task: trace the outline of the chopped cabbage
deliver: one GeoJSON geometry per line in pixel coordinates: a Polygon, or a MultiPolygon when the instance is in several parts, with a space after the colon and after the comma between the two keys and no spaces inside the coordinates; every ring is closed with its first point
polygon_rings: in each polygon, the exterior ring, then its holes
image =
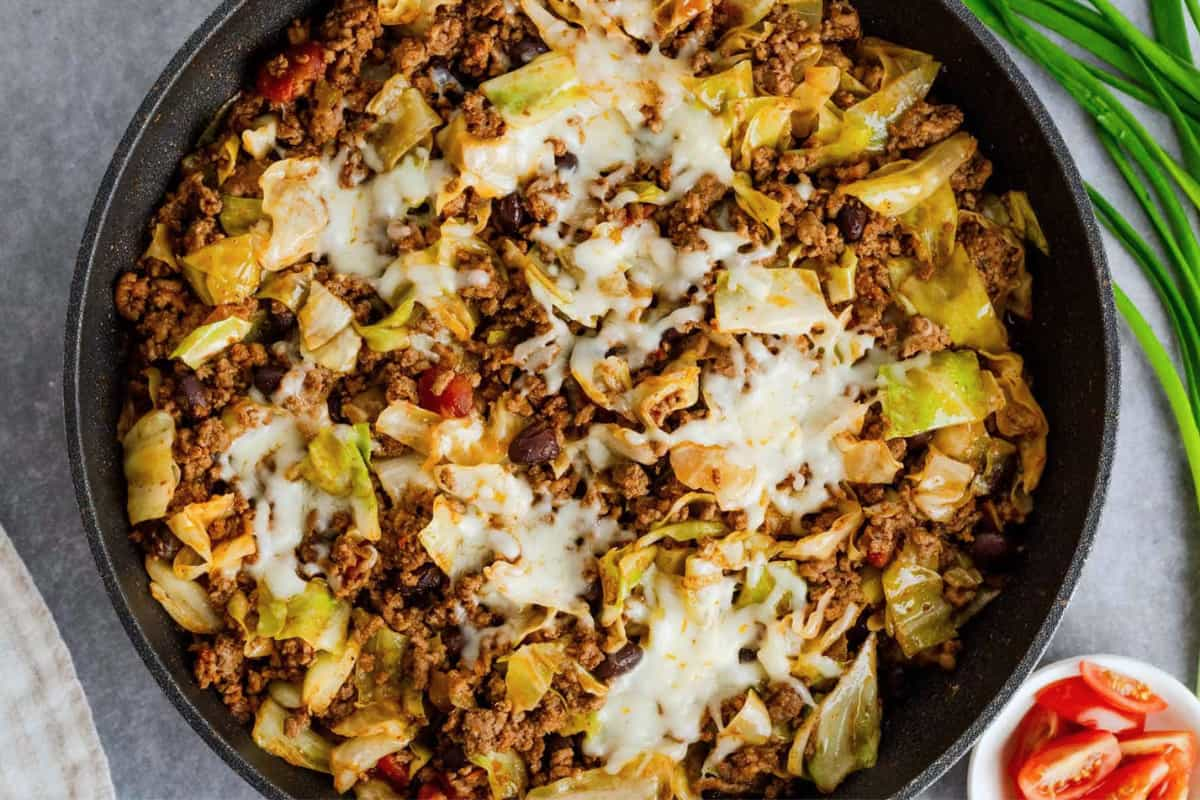
{"type": "Polygon", "coordinates": [[[348,373],[355,369],[357,362],[357,358],[362,346],[362,338],[349,326],[340,331],[326,344],[315,350],[310,350],[301,342],[301,352],[302,356],[336,373],[348,373]]]}
{"type": "Polygon", "coordinates": [[[378,322],[370,325],[360,325],[354,322],[354,329],[363,339],[372,351],[382,353],[408,347],[409,341],[408,324],[412,318],[415,306],[416,292],[411,289],[401,297],[394,310],[378,322]]]}
{"type": "Polygon", "coordinates": [[[397,74],[389,78],[367,106],[365,111],[379,118],[366,136],[382,161],[384,171],[390,171],[411,150],[420,143],[442,124],[441,116],[429,106],[420,90],[410,85],[403,75],[397,74]]]}
{"type": "Polygon", "coordinates": [[[149,588],[153,598],[159,602],[176,623],[190,632],[200,634],[211,634],[219,632],[224,626],[222,618],[212,606],[206,590],[195,581],[178,578],[166,561],[148,555],[144,562],[151,581],[149,588]]]}
{"type": "Polygon", "coordinates": [[[635,386],[631,394],[631,404],[635,415],[648,429],[659,430],[664,420],[676,411],[693,406],[700,399],[699,383],[701,371],[693,359],[681,358],[670,364],[660,373],[648,376],[635,386]]]}
{"type": "Polygon", "coordinates": [[[166,264],[173,268],[177,268],[178,264],[172,249],[169,230],[165,224],[160,223],[155,226],[151,241],[142,258],[153,258],[166,264]]]}
{"type": "Polygon", "coordinates": [[[180,469],[174,460],[172,451],[176,433],[174,420],[169,413],[161,410],[151,410],[141,417],[125,435],[122,441],[124,456],[124,471],[127,487],[127,511],[131,525],[164,516],[180,480],[180,469]]]}
{"type": "Polygon", "coordinates": [[[260,254],[262,267],[274,272],[302,260],[315,251],[321,235],[329,221],[329,214],[322,196],[314,185],[323,168],[318,157],[300,159],[290,158],[277,161],[265,170],[260,180],[263,193],[263,212],[272,219],[272,229],[269,241],[260,254]]]}
{"type": "Polygon", "coordinates": [[[710,0],[655,0],[653,10],[655,33],[661,39],[682,27],[710,7],[710,0]]]}
{"type": "Polygon", "coordinates": [[[843,544],[849,540],[860,528],[864,520],[864,514],[858,503],[853,503],[842,509],[841,513],[826,530],[810,534],[794,542],[789,543],[779,551],[779,556],[799,561],[810,560],[824,560],[833,556],[843,544]]]}
{"type": "Polygon", "coordinates": [[[258,238],[253,232],[239,236],[227,237],[181,258],[181,270],[202,302],[208,305],[239,303],[253,296],[258,289],[261,277],[261,270],[256,253],[258,238]]]}
{"type": "Polygon", "coordinates": [[[249,233],[259,221],[264,219],[261,199],[255,198],[246,198],[229,195],[222,195],[222,209],[219,215],[219,219],[223,229],[228,236],[239,236],[249,233]]]}
{"type": "Polygon", "coordinates": [[[351,505],[354,518],[354,531],[368,541],[377,541],[380,537],[377,500],[368,466],[371,445],[368,427],[364,422],[354,426],[336,425],[325,428],[307,444],[307,457],[301,467],[305,479],[332,495],[351,498],[351,505]]]}
{"type": "Polygon", "coordinates": [[[899,217],[900,221],[914,236],[918,257],[923,261],[936,267],[949,260],[955,249],[958,218],[957,200],[948,181],[940,186],[927,198],[917,204],[899,217]]]}
{"type": "Polygon", "coordinates": [[[639,548],[635,545],[627,545],[620,547],[612,548],[599,559],[599,569],[603,598],[603,606],[601,614],[601,624],[607,626],[616,624],[621,617],[625,601],[633,587],[639,583],[649,567],[654,561],[657,549],[653,547],[639,548]]]}
{"type": "Polygon", "coordinates": [[[929,279],[923,279],[902,260],[894,261],[889,269],[896,279],[893,283],[901,297],[919,313],[942,326],[955,344],[998,353],[1007,349],[1007,336],[1004,325],[991,302],[982,276],[962,246],[958,245],[953,250],[951,257],[937,266],[929,279]]]}
{"type": "Polygon", "coordinates": [[[842,187],[841,191],[856,197],[875,212],[891,217],[902,216],[934,195],[940,188],[948,183],[951,175],[974,155],[978,143],[968,134],[960,132],[925,150],[917,160],[898,167],[896,162],[865,178],[842,187]]]}
{"type": "Polygon", "coordinates": [[[706,759],[701,772],[711,773],[715,767],[731,754],[744,747],[764,744],[770,739],[772,732],[772,721],[766,706],[752,688],[747,693],[741,709],[718,733],[716,743],[706,759]]]}
{"type": "Polygon", "coordinates": [[[347,303],[328,290],[322,283],[315,281],[310,286],[307,300],[297,316],[303,344],[311,350],[316,350],[329,342],[342,330],[351,324],[354,319],[354,312],[347,303]]]}
{"type": "MultiPolygon", "coordinates": [[[[400,738],[405,737],[411,738],[416,732],[424,714],[414,714],[397,699],[376,701],[362,707],[340,720],[331,729],[337,735],[351,738],[360,736],[383,735],[400,738]]],[[[355,702],[362,702],[360,697],[355,702]]]]}
{"type": "Polygon", "coordinates": [[[826,305],[817,273],[811,270],[794,268],[770,268],[753,266],[740,268],[735,272],[726,271],[719,273],[714,300],[716,330],[727,332],[750,332],[780,335],[803,335],[820,326],[826,326],[834,321],[826,305]]]}
{"type": "Polygon", "coordinates": [[[178,359],[194,370],[199,368],[205,362],[233,344],[241,341],[253,330],[253,323],[236,316],[230,316],[216,322],[201,325],[188,334],[172,353],[170,357],[178,359]]]}
{"type": "Polygon", "coordinates": [[[422,4],[417,0],[379,0],[378,5],[379,18],[381,23],[388,26],[406,25],[415,21],[421,16],[422,4]]]}
{"type": "Polygon", "coordinates": [[[689,442],[683,442],[670,449],[670,460],[672,468],[680,482],[692,489],[710,492],[716,496],[722,508],[728,508],[742,496],[754,480],[756,473],[755,468],[734,463],[726,459],[724,448],[714,445],[701,445],[689,442]]]}
{"type": "Polygon", "coordinates": [[[775,239],[779,239],[781,235],[780,221],[782,210],[780,202],[755,189],[750,178],[746,173],[739,172],[734,174],[732,184],[735,194],[735,200],[738,206],[753,219],[767,227],[772,233],[775,239]]]}
{"type": "Polygon", "coordinates": [[[852,664],[832,691],[823,699],[815,712],[817,720],[810,736],[811,753],[805,761],[807,772],[820,791],[831,792],[852,772],[873,767],[876,763],[881,732],[881,707],[878,695],[875,634],[869,634],[852,664]]]}
{"type": "Polygon", "coordinates": [[[375,423],[376,429],[381,433],[390,437],[423,454],[430,453],[434,427],[444,420],[440,415],[407,401],[399,400],[392,403],[380,413],[375,423]]]}
{"type": "Polygon", "coordinates": [[[829,303],[833,305],[851,302],[856,298],[856,287],[855,283],[858,264],[858,259],[855,247],[851,245],[844,250],[837,267],[826,267],[826,277],[825,288],[829,303]]]}
{"type": "Polygon", "coordinates": [[[882,484],[890,484],[903,464],[896,459],[885,441],[876,439],[870,440],[858,440],[844,435],[834,440],[842,454],[846,480],[855,483],[882,484]]]}
{"type": "Polygon", "coordinates": [[[303,269],[277,272],[269,274],[260,287],[256,295],[261,299],[271,299],[280,302],[293,312],[299,311],[307,298],[315,269],[310,265],[306,265],[303,269]]]}
{"type": "Polygon", "coordinates": [[[506,800],[510,798],[523,796],[528,782],[528,773],[526,765],[519,755],[512,751],[506,751],[470,756],[470,762],[486,770],[493,800],[506,800]]]}
{"type": "Polygon", "coordinates": [[[656,777],[620,774],[615,776],[600,767],[532,789],[526,796],[527,800],[556,800],[560,798],[574,800],[657,800],[660,796],[660,784],[656,777]]]}
{"type": "Polygon", "coordinates": [[[538,122],[586,97],[588,93],[581,83],[572,59],[561,53],[550,52],[539,56],[524,66],[483,82],[479,88],[509,124],[520,126],[538,122]]]}
{"type": "Polygon", "coordinates": [[[914,504],[926,518],[936,522],[947,522],[972,497],[971,484],[976,472],[971,466],[951,458],[938,451],[936,447],[930,446],[927,451],[925,462],[921,470],[906,477],[915,483],[912,496],[914,504]]]}
{"type": "Polygon", "coordinates": [[[259,707],[252,732],[252,738],[259,747],[293,765],[316,771],[329,773],[332,746],[328,740],[307,727],[298,732],[294,738],[286,735],[284,727],[289,713],[273,699],[267,697],[259,707]]]}
{"type": "Polygon", "coordinates": [[[1050,254],[1049,244],[1026,193],[1022,191],[1008,191],[1002,198],[1008,212],[1008,225],[1015,232],[1047,256],[1050,254]]]}
{"type": "Polygon", "coordinates": [[[975,353],[968,351],[942,351],[934,354],[922,354],[908,360],[882,365],[878,373],[881,387],[882,415],[887,424],[886,435],[888,439],[907,437],[955,424],[980,421],[990,413],[988,394],[975,353]]]}
{"type": "Polygon", "coordinates": [[[400,738],[384,735],[372,735],[352,738],[332,748],[329,757],[329,766],[332,773],[335,790],[340,793],[346,792],[382,758],[402,750],[409,745],[410,738],[400,738]]]}
{"type": "Polygon", "coordinates": [[[953,608],[943,596],[943,579],[936,569],[936,560],[925,559],[912,545],[905,545],[883,572],[883,588],[887,604],[885,615],[887,629],[900,646],[906,657],[911,658],[919,652],[951,639],[956,635],[952,620],[953,608]]]}
{"type": "Polygon", "coordinates": [[[207,501],[189,504],[168,519],[167,524],[172,533],[186,546],[190,548],[206,561],[212,558],[211,542],[206,528],[214,521],[227,516],[233,511],[235,497],[232,493],[213,497],[207,501]]]}
{"type": "Polygon", "coordinates": [[[306,671],[301,690],[301,699],[305,706],[314,714],[321,715],[329,708],[341,688],[349,678],[360,653],[360,645],[352,637],[344,645],[340,652],[320,652],[313,660],[306,671]]]}
{"type": "Polygon", "coordinates": [[[355,682],[357,690],[357,701],[361,706],[398,698],[402,692],[400,666],[407,644],[407,637],[394,631],[384,623],[364,645],[363,652],[370,657],[366,661],[370,668],[364,668],[364,662],[360,660],[355,673],[355,682]]]}
{"type": "Polygon", "coordinates": [[[346,638],[351,609],[349,603],[336,599],[323,579],[317,578],[307,582],[304,591],[285,600],[272,597],[263,582],[259,584],[257,635],[282,640],[290,638],[302,638],[316,649],[331,652],[340,651],[346,638]]]}
{"type": "Polygon", "coordinates": [[[560,641],[522,645],[508,658],[506,676],[506,698],[511,705],[513,713],[528,711],[536,707],[549,689],[555,675],[562,671],[569,661],[565,653],[565,647],[560,641]]]}
{"type": "Polygon", "coordinates": [[[997,430],[1002,435],[1016,440],[1021,464],[1020,488],[1027,494],[1031,493],[1040,481],[1046,462],[1046,443],[1049,427],[1044,413],[1034,397],[1024,376],[1023,359],[1014,353],[988,357],[989,368],[995,375],[1005,401],[1003,407],[997,410],[995,417],[997,430]]]}
{"type": "Polygon", "coordinates": [[[240,141],[237,135],[229,135],[222,143],[218,153],[218,160],[216,170],[216,181],[218,186],[224,183],[226,179],[232,175],[236,169],[237,159],[240,152],[240,141]]]}

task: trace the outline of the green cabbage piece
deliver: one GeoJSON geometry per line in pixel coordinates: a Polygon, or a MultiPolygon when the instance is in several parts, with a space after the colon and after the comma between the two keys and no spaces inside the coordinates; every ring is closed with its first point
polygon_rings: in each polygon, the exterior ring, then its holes
{"type": "Polygon", "coordinates": [[[246,338],[253,328],[253,323],[235,316],[231,316],[219,321],[199,326],[190,333],[169,356],[182,361],[193,370],[198,368],[209,359],[215,356],[228,347],[246,338]]]}
{"type": "Polygon", "coordinates": [[[355,682],[358,694],[357,701],[361,706],[377,702],[396,698],[402,695],[402,676],[400,670],[402,659],[407,646],[407,637],[396,632],[384,623],[372,636],[364,646],[363,651],[369,658],[370,669],[364,669],[361,661],[355,675],[355,682]]]}
{"type": "Polygon", "coordinates": [[[332,703],[341,688],[350,677],[362,647],[353,639],[348,639],[339,652],[322,652],[317,655],[307,669],[301,688],[301,700],[312,713],[319,715],[324,714],[332,703]]]}
{"type": "Polygon", "coordinates": [[[335,425],[324,429],[308,443],[308,456],[302,463],[302,473],[306,480],[330,494],[342,497],[349,496],[354,520],[354,530],[367,541],[377,541],[381,534],[378,518],[378,504],[370,474],[370,440],[369,427],[365,422],[353,426],[335,425]]]}
{"type": "Polygon", "coordinates": [[[526,765],[519,755],[512,751],[506,751],[470,756],[470,762],[486,770],[489,784],[494,800],[506,800],[510,798],[523,796],[528,782],[528,773],[526,765]]]}
{"type": "Polygon", "coordinates": [[[305,348],[315,351],[328,343],[344,329],[351,325],[354,318],[354,312],[347,303],[328,290],[322,283],[315,281],[310,286],[307,300],[296,316],[305,348]]]}
{"type": "Polygon", "coordinates": [[[739,172],[734,174],[732,184],[735,194],[735,200],[738,206],[750,216],[767,227],[772,233],[776,240],[781,237],[781,222],[782,206],[780,202],[755,189],[750,178],[746,173],[739,172]]]}
{"type": "Polygon", "coordinates": [[[172,452],[176,431],[174,420],[169,413],[161,410],[151,410],[139,419],[122,439],[124,455],[123,464],[127,487],[127,511],[131,525],[164,516],[180,479],[180,470],[173,458],[172,452]]]}
{"type": "Polygon", "coordinates": [[[602,768],[597,768],[535,788],[526,795],[526,800],[556,800],[560,798],[575,800],[658,800],[660,783],[656,776],[643,776],[628,774],[611,774],[602,768]]]}
{"type": "Polygon", "coordinates": [[[402,75],[397,74],[388,79],[382,88],[368,104],[366,109],[368,113],[376,115],[378,119],[367,135],[368,141],[373,145],[383,164],[384,171],[390,171],[411,150],[424,140],[442,124],[442,118],[426,101],[421,91],[410,85],[402,75]]]}
{"type": "Polygon", "coordinates": [[[260,287],[256,295],[259,299],[272,299],[281,303],[294,313],[298,311],[306,302],[314,271],[313,266],[309,265],[303,269],[270,273],[260,287]]]}
{"type": "Polygon", "coordinates": [[[249,233],[254,226],[265,217],[262,200],[258,198],[246,198],[229,195],[222,195],[222,209],[219,215],[219,220],[223,229],[228,236],[239,236],[249,233]]]}
{"type": "Polygon", "coordinates": [[[259,583],[257,609],[260,615],[256,631],[258,636],[277,639],[302,638],[316,649],[328,652],[340,652],[346,639],[351,609],[349,603],[336,599],[323,579],[317,578],[307,582],[302,592],[287,599],[272,597],[265,583],[259,583]]]}
{"type": "Polygon", "coordinates": [[[723,271],[718,276],[714,300],[716,330],[726,332],[749,332],[783,335],[803,335],[809,333],[815,326],[833,321],[822,293],[819,277],[813,270],[794,268],[772,268],[753,266],[741,268],[734,273],[723,271]]]}
{"type": "Polygon", "coordinates": [[[805,762],[808,774],[821,792],[830,792],[852,772],[873,767],[876,763],[881,732],[882,712],[878,692],[876,648],[876,637],[873,632],[863,644],[853,663],[830,693],[824,697],[816,711],[817,719],[809,741],[810,753],[805,762]]]}
{"type": "Polygon", "coordinates": [[[856,295],[856,286],[855,282],[858,264],[858,259],[855,247],[851,245],[844,250],[838,262],[838,266],[826,268],[825,290],[830,304],[836,305],[853,301],[856,295]]]}
{"type": "Polygon", "coordinates": [[[610,549],[599,561],[599,570],[603,595],[602,624],[606,626],[616,623],[620,618],[624,608],[624,603],[633,587],[639,583],[648,568],[654,561],[658,548],[652,547],[637,548],[634,544],[610,549]]]}
{"type": "Polygon", "coordinates": [[[151,581],[149,588],[152,597],[159,602],[176,623],[186,630],[200,634],[215,634],[224,627],[223,617],[213,608],[206,589],[193,580],[186,580],[175,575],[170,565],[160,559],[148,555],[144,563],[151,581]]]}
{"type": "Polygon", "coordinates": [[[702,78],[685,79],[685,84],[696,98],[700,102],[715,114],[722,114],[736,101],[754,96],[755,92],[751,62],[747,60],[739,63],[724,71],[702,78]]]}
{"type": "Polygon", "coordinates": [[[909,659],[925,649],[952,639],[956,634],[952,619],[955,610],[943,596],[943,578],[936,570],[936,564],[922,558],[914,548],[906,545],[883,572],[882,584],[887,604],[885,618],[888,630],[909,659]]]}
{"type": "Polygon", "coordinates": [[[947,185],[953,173],[974,155],[978,144],[969,134],[960,132],[925,150],[917,160],[902,165],[890,164],[865,178],[842,187],[841,191],[856,197],[874,211],[889,217],[898,217],[907,213],[934,195],[942,186],[947,185]]]}
{"type": "Polygon", "coordinates": [[[559,53],[552,52],[543,54],[521,68],[505,73],[482,83],[479,88],[508,122],[517,126],[536,123],[586,97],[588,93],[581,83],[574,64],[570,57],[559,53]]]}
{"type": "Polygon", "coordinates": [[[949,259],[935,268],[929,279],[922,279],[911,263],[898,260],[889,265],[889,272],[898,293],[914,310],[942,326],[954,344],[992,353],[1005,352],[1008,347],[1006,330],[990,299],[982,276],[962,246],[956,246],[949,259]]]}
{"type": "Polygon", "coordinates": [[[222,239],[180,259],[182,272],[202,301],[208,305],[216,305],[241,302],[253,296],[258,289],[261,277],[261,268],[256,255],[256,236],[252,233],[222,239]]]}
{"type": "Polygon", "coordinates": [[[887,424],[886,435],[888,439],[907,437],[955,424],[980,421],[990,413],[989,397],[975,353],[970,351],[942,351],[934,354],[925,353],[904,361],[881,365],[878,373],[883,418],[887,424]]]}
{"type": "Polygon", "coordinates": [[[259,747],[293,765],[316,771],[330,773],[331,742],[309,728],[305,728],[292,737],[286,735],[284,726],[289,712],[272,699],[268,698],[259,706],[252,732],[252,738],[259,747]]]}
{"type": "Polygon", "coordinates": [[[918,256],[922,261],[937,266],[949,260],[955,248],[958,217],[957,201],[950,183],[945,182],[927,198],[899,217],[900,221],[913,234],[918,256]]]}
{"type": "Polygon", "coordinates": [[[703,764],[702,773],[711,774],[717,765],[734,752],[744,747],[765,744],[771,737],[773,728],[770,715],[765,705],[752,688],[747,693],[742,707],[726,726],[718,732],[716,743],[703,764]]]}
{"type": "Polygon", "coordinates": [[[332,749],[330,756],[330,770],[333,774],[335,791],[342,793],[346,792],[358,782],[360,776],[366,775],[378,762],[381,758],[405,749],[409,744],[411,737],[397,737],[381,734],[350,738],[332,749]]]}
{"type": "Polygon", "coordinates": [[[416,298],[416,290],[410,287],[401,297],[394,310],[378,322],[370,325],[360,325],[354,322],[354,329],[363,339],[372,351],[382,353],[407,347],[409,343],[409,335],[407,327],[413,316],[416,298]]]}
{"type": "Polygon", "coordinates": [[[513,712],[529,711],[537,706],[550,688],[553,678],[568,664],[564,644],[556,642],[523,645],[508,658],[506,676],[506,699],[511,703],[513,712]]]}

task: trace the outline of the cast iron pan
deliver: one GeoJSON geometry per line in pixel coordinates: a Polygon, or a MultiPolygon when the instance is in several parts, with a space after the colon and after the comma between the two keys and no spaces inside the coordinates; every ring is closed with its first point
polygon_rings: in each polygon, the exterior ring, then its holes
{"type": "MultiPolygon", "coordinates": [[[[1009,589],[966,628],[961,663],[955,672],[924,671],[909,681],[903,695],[887,705],[878,767],[851,777],[833,796],[841,798],[913,798],[960,758],[1040,658],[1071,595],[1092,541],[1110,468],[1118,403],[1118,354],[1109,278],[1096,224],[1070,156],[1049,115],[995,39],[955,0],[857,0],[866,32],[932,53],[946,65],[934,91],[941,101],[959,104],[1002,181],[1028,192],[1051,239],[1053,260],[1031,252],[1037,318],[1018,336],[1050,423],[1049,464],[1024,536],[1029,554],[1017,568],[1009,589]]],[[[116,278],[145,248],[146,222],[173,179],[178,163],[212,116],[268,49],[278,45],[289,19],[322,10],[316,0],[227,0],[186,43],[151,89],[120,144],[100,188],[80,250],[67,319],[64,390],[69,451],[79,505],[95,559],[126,630],[159,684],[201,737],[254,787],[270,798],[334,796],[327,777],[290,766],[255,747],[247,730],[232,719],[215,693],[197,689],[185,653],[185,639],[149,594],[141,557],[127,539],[120,449],[113,432],[121,403],[118,369],[121,339],[112,297],[116,278]]]]}

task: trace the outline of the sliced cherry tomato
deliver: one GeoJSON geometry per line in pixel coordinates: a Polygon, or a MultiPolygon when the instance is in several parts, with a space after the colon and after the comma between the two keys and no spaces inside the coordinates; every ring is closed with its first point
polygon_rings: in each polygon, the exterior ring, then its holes
{"type": "Polygon", "coordinates": [[[1021,720],[1013,736],[1011,756],[1008,762],[1009,772],[1015,783],[1020,770],[1031,754],[1047,742],[1059,735],[1063,729],[1061,718],[1054,712],[1035,704],[1021,720]]]}
{"type": "Polygon", "coordinates": [[[1151,800],[1188,800],[1189,794],[1190,773],[1194,764],[1188,763],[1182,752],[1173,748],[1164,754],[1170,768],[1168,776],[1151,794],[1151,800]]]}
{"type": "Polygon", "coordinates": [[[310,41],[289,47],[280,55],[270,60],[260,68],[256,83],[257,90],[262,96],[275,103],[288,103],[301,94],[308,84],[320,78],[325,72],[324,55],[324,48],[317,42],[310,41]]]}
{"type": "Polygon", "coordinates": [[[436,387],[443,384],[445,372],[438,368],[431,368],[421,374],[418,384],[418,395],[421,406],[444,417],[464,417],[470,413],[474,405],[473,388],[469,380],[464,376],[454,373],[444,385],[439,394],[434,391],[436,387]]]}
{"type": "Polygon", "coordinates": [[[1076,800],[1100,784],[1117,766],[1121,758],[1119,744],[1115,736],[1105,731],[1086,731],[1054,739],[1042,746],[1027,760],[1018,775],[1018,786],[1026,800],[1076,800]]]}
{"type": "Polygon", "coordinates": [[[1084,661],[1079,664],[1083,680],[1107,702],[1115,708],[1133,713],[1146,714],[1161,711],[1167,708],[1167,703],[1152,691],[1148,685],[1139,680],[1091,662],[1084,661]]]}
{"type": "Polygon", "coordinates": [[[1167,779],[1170,769],[1167,760],[1160,755],[1129,760],[1113,772],[1097,787],[1086,795],[1085,800],[1148,800],[1152,791],[1167,779]]]}
{"type": "Polygon", "coordinates": [[[410,781],[408,764],[399,763],[394,754],[382,757],[376,764],[376,769],[379,775],[398,791],[404,791],[408,786],[410,781]]]}
{"type": "Polygon", "coordinates": [[[1172,750],[1178,752],[1186,764],[1188,771],[1195,766],[1200,748],[1195,734],[1189,731],[1175,730],[1158,730],[1132,734],[1122,734],[1118,736],[1123,756],[1165,755],[1172,750]]]}
{"type": "Polygon", "coordinates": [[[1036,703],[1055,712],[1065,719],[1090,728],[1105,730],[1115,733],[1141,729],[1144,725],[1144,716],[1113,708],[1080,677],[1070,677],[1048,684],[1036,693],[1036,703]]]}

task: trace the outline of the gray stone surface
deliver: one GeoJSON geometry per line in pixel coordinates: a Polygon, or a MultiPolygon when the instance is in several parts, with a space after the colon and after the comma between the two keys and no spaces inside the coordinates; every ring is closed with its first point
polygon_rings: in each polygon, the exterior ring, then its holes
{"type": "MultiPolygon", "coordinates": [[[[105,596],[79,524],[65,459],[61,414],[61,341],[68,285],[86,214],[108,159],[140,99],[169,58],[214,3],[203,0],[74,0],[68,3],[0,0],[0,154],[0,392],[0,456],[6,463],[0,483],[0,519],[27,562],[61,628],[92,706],[121,798],[252,797],[251,789],[218,760],[167,703],[133,650],[105,596]]],[[[1129,337],[1122,331],[1123,393],[1115,474],[1095,551],[1048,658],[1101,651],[1144,657],[1189,682],[1197,665],[1197,594],[1192,590],[1200,553],[1192,537],[1198,522],[1173,424],[1149,370],[1129,337]]],[[[1081,113],[1040,71],[1028,70],[1066,135],[1087,178],[1129,205],[1081,113]]],[[[1164,333],[1166,329],[1147,285],[1121,250],[1109,247],[1115,275],[1164,333]]],[[[965,796],[962,765],[927,794],[928,800],[951,800],[965,796]]],[[[1140,11],[1143,0],[1123,0],[1120,5],[1140,11]]],[[[1164,142],[1170,139],[1166,126],[1157,126],[1164,142]]]]}

